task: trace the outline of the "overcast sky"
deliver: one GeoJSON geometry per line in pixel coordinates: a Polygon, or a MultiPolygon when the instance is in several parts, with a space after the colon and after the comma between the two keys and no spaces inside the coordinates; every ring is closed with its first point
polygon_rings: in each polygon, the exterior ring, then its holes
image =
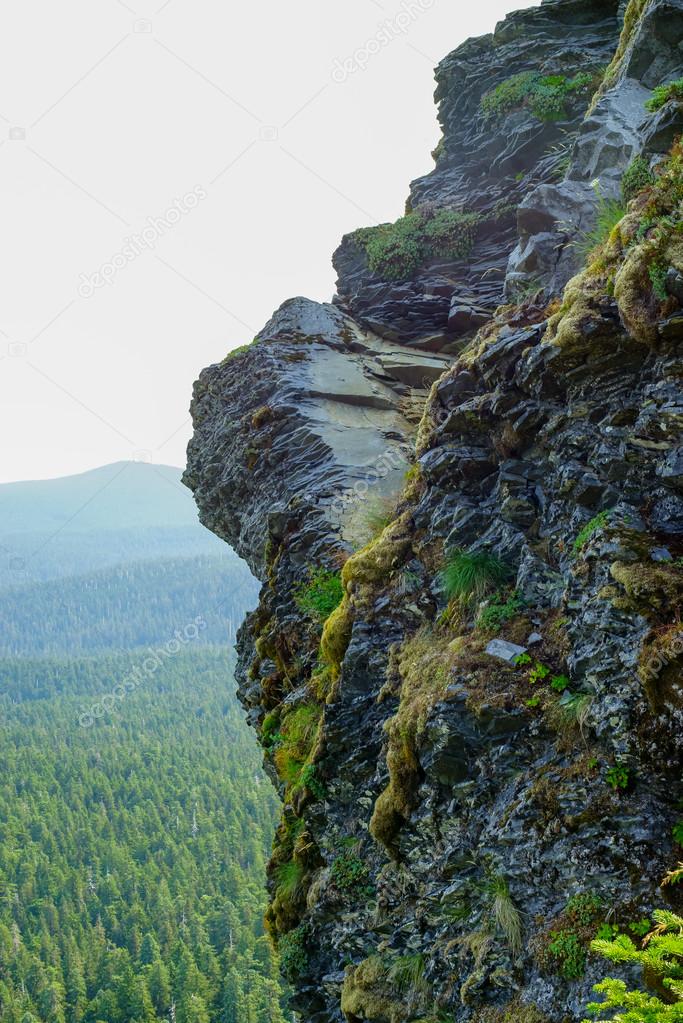
{"type": "Polygon", "coordinates": [[[410,179],[431,170],[430,152],[438,140],[432,69],[439,59],[469,36],[488,32],[508,10],[538,5],[534,2],[439,0],[252,0],[242,4],[213,0],[24,0],[4,5],[0,52],[0,200],[2,204],[0,352],[1,481],[62,476],[106,463],[136,458],[181,465],[190,429],[187,411],[193,382],[201,368],[253,337],[280,303],[295,294],[328,301],[335,288],[330,255],[346,231],[401,216],[410,179]]]}

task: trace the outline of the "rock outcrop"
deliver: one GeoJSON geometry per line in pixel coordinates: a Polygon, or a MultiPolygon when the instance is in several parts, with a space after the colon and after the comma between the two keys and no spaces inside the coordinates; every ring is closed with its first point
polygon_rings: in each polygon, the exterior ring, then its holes
{"type": "Polygon", "coordinates": [[[346,237],[334,259],[341,278],[335,303],[286,302],[253,343],[203,373],[196,386],[186,482],[194,490],[203,522],[237,550],[263,582],[260,605],[240,630],[238,688],[285,804],[271,864],[269,926],[294,992],[293,1005],[307,1023],[513,1023],[572,1023],[583,1019],[593,984],[608,972],[636,981],[628,966],[606,968],[589,946],[596,933],[635,935],[654,907],[680,904],[682,886],[659,887],[678,857],[671,831],[680,812],[683,735],[683,286],[681,105],[675,91],[651,92],[681,75],[683,0],[547,0],[538,8],[512,15],[490,36],[466,43],[443,61],[437,72],[444,138],[433,174],[413,185],[406,219],[346,237]]]}

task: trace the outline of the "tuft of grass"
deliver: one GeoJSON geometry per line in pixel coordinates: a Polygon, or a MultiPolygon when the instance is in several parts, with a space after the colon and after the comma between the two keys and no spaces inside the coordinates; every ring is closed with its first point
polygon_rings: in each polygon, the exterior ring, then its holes
{"type": "Polygon", "coordinates": [[[492,898],[492,914],[496,925],[503,934],[511,951],[516,955],[522,950],[522,927],[521,916],[512,899],[507,881],[501,875],[495,875],[489,881],[487,889],[492,898]]]}
{"type": "Polygon", "coordinates": [[[499,558],[488,551],[469,552],[457,548],[451,555],[441,574],[441,579],[446,596],[450,600],[457,598],[481,600],[492,589],[506,582],[511,574],[511,568],[499,558]]]}
{"type": "Polygon", "coordinates": [[[409,992],[423,991],[427,986],[424,976],[425,972],[425,957],[419,953],[402,955],[394,960],[388,970],[388,978],[391,985],[398,994],[405,994],[409,992]]]}
{"type": "Polygon", "coordinates": [[[321,568],[309,569],[309,582],[300,584],[296,589],[294,595],[295,602],[300,611],[322,624],[341,603],[343,596],[343,589],[340,574],[321,568]]]}
{"type": "Polygon", "coordinates": [[[626,214],[625,206],[620,200],[605,197],[597,191],[597,203],[595,224],[592,229],[581,232],[573,244],[582,260],[587,263],[594,252],[607,241],[615,228],[626,214]]]}
{"type": "Polygon", "coordinates": [[[665,104],[671,100],[679,102],[683,102],[683,78],[661,85],[654,89],[651,97],[645,104],[647,110],[651,112],[655,112],[662,108],[665,104]]]}
{"type": "Polygon", "coordinates": [[[561,75],[544,75],[536,71],[525,71],[510,77],[484,95],[479,108],[488,120],[499,120],[513,110],[528,107],[536,118],[542,121],[555,121],[565,119],[568,115],[567,105],[569,98],[575,95],[586,94],[597,85],[598,77],[597,72],[580,72],[572,77],[561,75]]]}
{"type": "Polygon", "coordinates": [[[291,902],[295,901],[301,892],[305,871],[304,866],[298,861],[293,859],[277,867],[275,875],[278,893],[281,897],[291,902]]]}

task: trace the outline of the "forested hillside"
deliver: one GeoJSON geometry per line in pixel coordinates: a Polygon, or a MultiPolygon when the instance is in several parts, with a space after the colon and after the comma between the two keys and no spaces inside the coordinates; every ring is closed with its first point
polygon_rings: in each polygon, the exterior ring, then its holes
{"type": "Polygon", "coordinates": [[[168,661],[149,682],[89,729],[78,724],[82,710],[131,670],[135,654],[76,661],[0,661],[0,757],[4,766],[0,786],[0,1019],[5,1023],[146,1023],[169,1018],[173,1004],[177,1023],[276,1023],[282,1019],[277,971],[262,925],[265,902],[263,879],[277,805],[276,795],[260,770],[260,756],[244,726],[232,692],[226,650],[193,650],[168,661]]]}
{"type": "Polygon", "coordinates": [[[247,609],[254,606],[258,585],[238,558],[198,524],[190,496],[178,483],[178,469],[135,465],[112,466],[67,479],[0,487],[0,873],[0,1022],[12,1023],[284,1023],[283,996],[276,962],[263,928],[265,865],[270,855],[278,799],[261,766],[261,758],[235,698],[230,642],[247,609]]]}
{"type": "Polygon", "coordinates": [[[71,656],[110,649],[126,649],[166,643],[198,618],[204,623],[194,643],[226,643],[235,636],[230,634],[230,622],[239,624],[242,612],[256,602],[257,588],[245,565],[236,558],[203,556],[128,563],[106,571],[0,591],[0,655],[41,654],[67,654],[71,656]]]}

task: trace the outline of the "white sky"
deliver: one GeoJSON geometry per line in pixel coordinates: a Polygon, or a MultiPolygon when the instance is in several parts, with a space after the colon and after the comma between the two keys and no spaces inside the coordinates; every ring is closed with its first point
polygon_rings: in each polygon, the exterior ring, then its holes
{"type": "Polygon", "coordinates": [[[0,44],[0,275],[4,305],[0,314],[0,481],[61,476],[110,462],[138,457],[181,466],[190,429],[187,411],[193,382],[201,368],[253,337],[281,301],[298,294],[329,301],[335,286],[330,256],[343,234],[362,225],[400,217],[410,180],[431,170],[430,152],[439,136],[433,99],[433,65],[467,37],[489,31],[508,10],[538,5],[526,0],[336,0],[252,0],[238,4],[215,0],[32,0],[9,4],[4,0],[0,44]],[[154,218],[164,216],[176,199],[199,187],[206,197],[88,298],[85,283],[154,218]],[[386,21],[396,38],[368,57],[367,67],[336,81],[332,71],[358,50],[362,59],[386,21]]]}

